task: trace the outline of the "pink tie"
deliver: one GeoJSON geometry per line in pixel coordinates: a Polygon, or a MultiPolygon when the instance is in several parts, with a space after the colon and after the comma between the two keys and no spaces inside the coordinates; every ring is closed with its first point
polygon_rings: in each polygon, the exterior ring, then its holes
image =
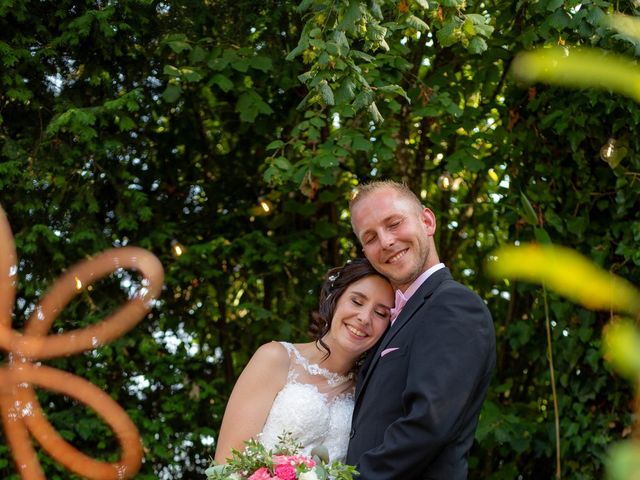
{"type": "Polygon", "coordinates": [[[390,309],[391,317],[391,324],[393,324],[395,320],[402,310],[408,299],[406,298],[400,290],[396,290],[395,295],[395,303],[394,307],[390,309]]]}

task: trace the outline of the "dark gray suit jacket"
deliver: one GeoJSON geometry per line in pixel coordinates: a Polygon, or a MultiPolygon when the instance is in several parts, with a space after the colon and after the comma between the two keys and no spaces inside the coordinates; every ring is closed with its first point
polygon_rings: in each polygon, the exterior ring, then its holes
{"type": "Polygon", "coordinates": [[[356,465],[360,473],[359,480],[411,480],[415,479],[462,480],[468,478],[467,458],[472,445],[480,411],[495,365],[495,333],[490,313],[482,300],[468,288],[453,280],[448,269],[444,268],[432,274],[409,300],[396,320],[379,343],[370,353],[358,376],[351,434],[346,463],[356,465]]]}

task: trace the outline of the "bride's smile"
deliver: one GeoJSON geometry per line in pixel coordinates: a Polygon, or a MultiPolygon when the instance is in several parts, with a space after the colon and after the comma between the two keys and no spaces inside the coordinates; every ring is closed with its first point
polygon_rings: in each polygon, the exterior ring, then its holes
{"type": "Polygon", "coordinates": [[[368,336],[367,333],[363,332],[364,331],[359,330],[352,326],[348,324],[346,324],[347,329],[351,332],[358,337],[364,337],[368,336]]]}

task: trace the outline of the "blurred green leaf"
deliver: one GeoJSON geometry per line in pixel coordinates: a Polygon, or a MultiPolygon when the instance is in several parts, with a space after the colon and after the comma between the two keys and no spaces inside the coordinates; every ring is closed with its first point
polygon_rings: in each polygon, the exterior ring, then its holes
{"type": "Polygon", "coordinates": [[[640,18],[620,13],[614,13],[603,17],[603,23],[609,27],[637,40],[640,40],[640,18]]]}
{"type": "Polygon", "coordinates": [[[609,323],[604,330],[604,338],[603,347],[605,358],[612,363],[615,369],[632,381],[636,381],[640,376],[640,332],[636,326],[630,321],[625,319],[616,319],[609,323]]]}
{"type": "Polygon", "coordinates": [[[487,263],[489,273],[496,278],[505,278],[529,281],[544,284],[550,289],[588,308],[627,312],[633,315],[640,313],[640,292],[627,281],[600,268],[578,253],[568,248],[551,245],[528,244],[517,247],[513,246],[503,247],[494,252],[494,259],[487,263]]]}
{"type": "Polygon", "coordinates": [[[640,471],[640,446],[637,441],[630,441],[621,442],[611,447],[608,453],[608,457],[606,463],[607,480],[636,480],[640,471]]]}
{"type": "Polygon", "coordinates": [[[563,47],[550,47],[519,54],[514,60],[512,67],[514,73],[518,79],[527,82],[541,81],[565,86],[587,88],[606,88],[629,97],[640,103],[640,68],[634,61],[612,53],[594,49],[571,49],[563,47]]]}

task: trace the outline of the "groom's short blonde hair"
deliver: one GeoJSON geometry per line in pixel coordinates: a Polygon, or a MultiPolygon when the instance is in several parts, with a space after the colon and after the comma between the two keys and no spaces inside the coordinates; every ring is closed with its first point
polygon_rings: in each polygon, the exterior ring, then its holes
{"type": "Polygon", "coordinates": [[[351,211],[355,205],[372,193],[381,189],[388,188],[392,189],[398,193],[401,196],[411,201],[415,206],[418,211],[422,211],[424,207],[418,197],[405,183],[401,183],[393,180],[380,180],[378,181],[373,181],[359,186],[354,189],[349,204],[349,210],[351,211]]]}

